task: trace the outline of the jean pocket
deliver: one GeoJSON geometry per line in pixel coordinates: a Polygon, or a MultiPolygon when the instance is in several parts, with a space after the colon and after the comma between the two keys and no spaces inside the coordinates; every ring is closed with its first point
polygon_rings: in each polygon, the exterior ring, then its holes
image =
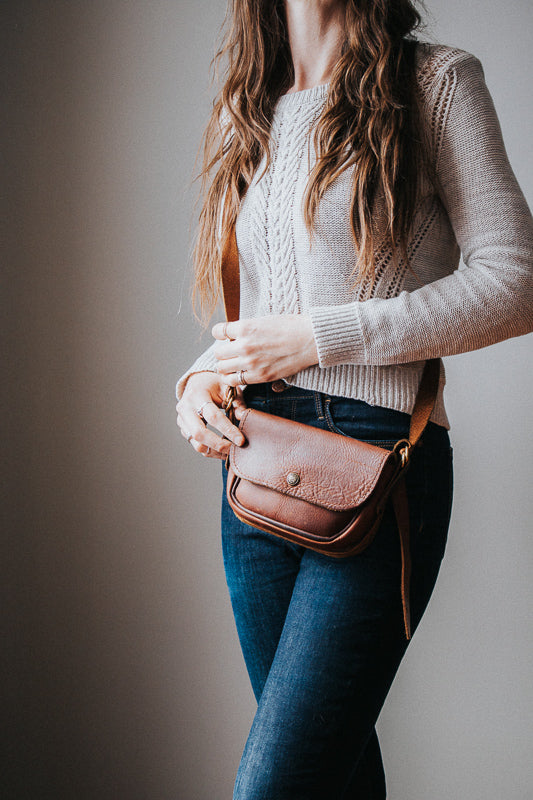
{"type": "Polygon", "coordinates": [[[330,431],[345,436],[358,439],[386,449],[392,449],[398,441],[406,436],[405,424],[404,420],[398,420],[397,414],[394,410],[371,406],[361,401],[326,397],[324,404],[324,415],[326,423],[330,431]]]}

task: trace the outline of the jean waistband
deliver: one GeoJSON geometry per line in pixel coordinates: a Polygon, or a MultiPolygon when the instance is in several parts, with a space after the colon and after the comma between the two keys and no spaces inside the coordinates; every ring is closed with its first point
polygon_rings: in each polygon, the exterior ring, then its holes
{"type": "MultiPolygon", "coordinates": [[[[308,424],[321,424],[334,432],[343,433],[361,438],[375,438],[399,439],[408,436],[410,424],[410,415],[395,409],[371,405],[362,400],[331,395],[295,386],[279,380],[277,381],[246,386],[244,393],[245,402],[249,405],[264,411],[308,424]]],[[[449,447],[448,431],[442,426],[429,422],[422,438],[427,444],[438,447],[449,447]]]]}
{"type": "Polygon", "coordinates": [[[323,394],[313,390],[301,388],[290,384],[281,379],[275,381],[255,384],[246,385],[244,392],[245,398],[256,398],[260,400],[275,400],[284,398],[288,399],[313,398],[317,395],[323,394]]]}

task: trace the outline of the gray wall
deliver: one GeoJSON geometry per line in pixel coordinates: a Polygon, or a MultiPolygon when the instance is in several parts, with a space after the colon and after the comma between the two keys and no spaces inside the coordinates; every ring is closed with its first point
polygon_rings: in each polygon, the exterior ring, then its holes
{"type": "MultiPolygon", "coordinates": [[[[1,779],[5,798],[226,800],[254,708],[224,586],[218,535],[219,468],[189,451],[175,429],[173,383],[203,345],[189,310],[189,233],[193,195],[187,188],[203,123],[209,110],[208,66],[224,3],[201,0],[188,4],[166,0],[48,0],[5,2],[0,5],[4,126],[2,320],[9,402],[1,413],[5,515],[2,527],[2,722],[10,764],[1,779]]],[[[406,658],[380,721],[390,793],[393,800],[522,800],[533,791],[530,751],[532,713],[530,628],[533,496],[530,487],[532,360],[531,336],[448,360],[448,406],[453,425],[457,490],[448,552],[434,600],[406,658]]],[[[531,83],[533,10],[528,0],[500,3],[430,0],[433,38],[466,48],[481,57],[500,114],[511,160],[530,202],[533,198],[531,83]]]]}

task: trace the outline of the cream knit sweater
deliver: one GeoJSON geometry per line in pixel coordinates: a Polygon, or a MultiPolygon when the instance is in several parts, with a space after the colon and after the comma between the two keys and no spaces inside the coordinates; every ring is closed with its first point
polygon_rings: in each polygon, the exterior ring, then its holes
{"type": "MultiPolygon", "coordinates": [[[[281,97],[276,107],[271,133],[272,165],[264,176],[261,166],[243,201],[236,227],[241,273],[241,318],[270,314],[305,313],[311,316],[320,363],[286,378],[291,385],[350,398],[411,413],[424,360],[468,351],[533,331],[533,219],[507,159],[496,114],[477,58],[465,52],[447,47],[421,44],[418,48],[418,79],[422,97],[423,118],[428,130],[440,185],[438,194],[429,185],[417,212],[409,245],[410,270],[405,263],[394,264],[388,247],[377,251],[377,279],[372,287],[365,283],[353,289],[353,273],[357,255],[349,224],[351,175],[347,170],[329,189],[320,206],[315,234],[311,243],[302,216],[302,199],[314,158],[310,135],[328,95],[327,84],[281,97]],[[461,252],[465,266],[458,267],[461,252]]],[[[194,372],[217,368],[211,346],[177,383],[177,397],[181,396],[187,378],[194,372]]],[[[449,427],[443,403],[444,369],[433,422],[449,427]]]]}

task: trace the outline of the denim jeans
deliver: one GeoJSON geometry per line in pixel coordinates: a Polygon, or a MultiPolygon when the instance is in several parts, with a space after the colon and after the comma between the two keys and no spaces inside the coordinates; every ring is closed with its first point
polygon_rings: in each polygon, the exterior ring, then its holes
{"type": "MultiPolygon", "coordinates": [[[[375,724],[407,645],[403,626],[400,581],[401,562],[398,532],[392,507],[388,507],[375,539],[363,553],[344,559],[334,559],[297,546],[238,521],[223,497],[222,534],[225,571],[241,646],[258,706],[236,778],[234,800],[382,800],[386,796],[384,772],[375,724]]],[[[410,513],[412,572],[410,593],[412,625],[415,630],[429,601],[445,549],[452,497],[452,455],[447,430],[430,422],[414,454],[406,478],[410,513]]],[[[409,434],[409,415],[353,400],[286,386],[285,391],[274,392],[270,383],[246,387],[245,398],[248,406],[388,447],[409,434]]]]}

